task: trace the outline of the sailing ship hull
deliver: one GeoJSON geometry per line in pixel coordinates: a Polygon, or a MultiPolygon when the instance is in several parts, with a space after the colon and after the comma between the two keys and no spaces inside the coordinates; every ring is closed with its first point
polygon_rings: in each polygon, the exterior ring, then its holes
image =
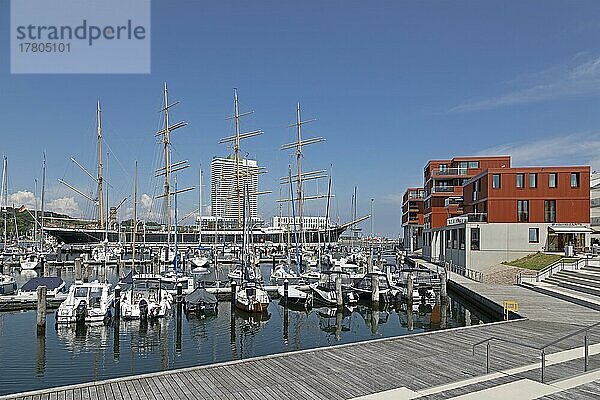
{"type": "MultiPolygon", "coordinates": [[[[44,227],[44,231],[62,243],[69,244],[94,244],[102,242],[107,239],[109,243],[132,243],[133,236],[131,232],[120,232],[112,230],[107,231],[103,229],[88,229],[44,227]]],[[[207,244],[236,243],[242,243],[243,230],[229,230],[227,231],[202,231],[202,243],[207,244]]],[[[321,243],[335,243],[348,226],[333,227],[327,231],[320,231],[320,239],[318,232],[305,232],[306,243],[316,244],[321,243]]],[[[161,231],[148,231],[144,233],[136,233],[136,243],[155,244],[167,244],[167,232],[161,231]]],[[[280,233],[253,231],[251,234],[253,243],[261,243],[286,244],[286,237],[280,233]]],[[[199,234],[195,232],[177,233],[177,242],[183,246],[197,244],[199,240],[199,234]]],[[[174,242],[174,236],[172,232],[170,243],[174,242]]]]}

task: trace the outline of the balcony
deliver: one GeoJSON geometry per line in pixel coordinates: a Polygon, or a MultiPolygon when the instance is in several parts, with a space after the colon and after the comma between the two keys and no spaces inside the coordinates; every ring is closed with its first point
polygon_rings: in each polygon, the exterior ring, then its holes
{"type": "Polygon", "coordinates": [[[453,186],[434,186],[431,191],[432,195],[434,193],[453,193],[455,189],[455,187],[453,186]]]}
{"type": "Polygon", "coordinates": [[[446,168],[448,169],[440,170],[433,170],[431,173],[432,177],[439,177],[460,176],[467,176],[467,168],[446,168]]]}

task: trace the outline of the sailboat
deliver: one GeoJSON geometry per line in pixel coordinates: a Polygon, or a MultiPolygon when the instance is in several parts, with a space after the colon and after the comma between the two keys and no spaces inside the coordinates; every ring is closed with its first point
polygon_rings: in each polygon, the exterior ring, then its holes
{"type": "Polygon", "coordinates": [[[243,278],[241,284],[236,290],[235,296],[236,296],[235,304],[238,309],[248,312],[255,313],[262,313],[266,312],[270,301],[270,297],[258,279],[251,277],[249,269],[250,267],[248,258],[248,248],[247,209],[247,198],[248,194],[246,185],[244,186],[243,207],[243,231],[244,231],[242,247],[242,264],[243,278]]]}

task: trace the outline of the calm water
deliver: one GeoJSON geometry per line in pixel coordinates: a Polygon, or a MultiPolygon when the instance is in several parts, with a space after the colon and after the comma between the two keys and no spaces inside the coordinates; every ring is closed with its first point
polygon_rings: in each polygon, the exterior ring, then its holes
{"type": "Polygon", "coordinates": [[[108,326],[96,325],[54,328],[54,314],[48,314],[46,336],[36,336],[34,311],[24,312],[0,313],[0,394],[4,394],[116,377],[233,360],[278,353],[401,335],[493,321],[493,316],[483,314],[476,308],[451,293],[445,318],[438,306],[415,306],[409,318],[405,304],[381,307],[374,311],[366,304],[340,314],[326,308],[303,311],[286,310],[276,301],[270,303],[268,316],[262,320],[231,309],[229,302],[220,303],[217,315],[202,319],[181,317],[178,330],[176,310],[170,317],[152,323],[130,321],[108,326]]]}

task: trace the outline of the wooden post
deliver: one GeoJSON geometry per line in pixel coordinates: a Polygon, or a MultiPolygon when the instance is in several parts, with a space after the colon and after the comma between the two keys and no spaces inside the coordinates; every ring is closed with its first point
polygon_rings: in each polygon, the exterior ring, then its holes
{"type": "Polygon", "coordinates": [[[379,275],[375,273],[374,272],[371,276],[371,292],[372,302],[379,302],[380,297],[379,286],[379,275]]]}
{"type": "Polygon", "coordinates": [[[154,254],[152,266],[153,266],[153,274],[159,274],[160,272],[160,260],[158,255],[156,254],[154,254]]]}
{"type": "Polygon", "coordinates": [[[444,269],[442,274],[440,274],[440,285],[441,283],[440,291],[440,295],[443,302],[445,302],[447,298],[447,271],[444,269]]]}
{"type": "Polygon", "coordinates": [[[338,275],[335,280],[336,296],[336,302],[338,310],[343,308],[343,300],[342,281],[341,276],[338,275]]]}
{"type": "Polygon", "coordinates": [[[46,298],[47,290],[46,286],[39,286],[37,289],[37,331],[38,335],[44,335],[46,326],[46,298]]]}
{"type": "Polygon", "coordinates": [[[286,278],[284,281],[284,300],[286,306],[288,302],[289,290],[289,282],[286,278]]]}
{"type": "Polygon", "coordinates": [[[118,320],[120,317],[120,307],[121,287],[117,285],[114,290],[114,306],[115,320],[118,320]]]}
{"type": "Polygon", "coordinates": [[[274,253],[272,256],[272,272],[276,271],[275,270],[276,264],[276,259],[274,253]]]}
{"type": "Polygon", "coordinates": [[[81,281],[82,279],[82,262],[81,258],[76,258],[74,262],[74,273],[75,281],[81,281]]]}
{"type": "Polygon", "coordinates": [[[40,256],[40,261],[44,276],[48,276],[50,275],[49,270],[49,265],[44,256],[42,256],[44,255],[40,256]]]}
{"type": "Polygon", "coordinates": [[[407,285],[406,283],[407,291],[407,301],[412,307],[413,297],[413,289],[414,291],[413,284],[413,279],[412,272],[409,272],[408,276],[407,277],[407,285]]]}
{"type": "Polygon", "coordinates": [[[177,292],[176,300],[177,304],[181,304],[182,300],[182,284],[179,282],[176,287],[176,294],[177,292]]]}
{"type": "Polygon", "coordinates": [[[235,304],[236,300],[236,288],[237,284],[235,280],[234,279],[231,283],[230,288],[231,286],[231,302],[232,308],[235,304]]]}

